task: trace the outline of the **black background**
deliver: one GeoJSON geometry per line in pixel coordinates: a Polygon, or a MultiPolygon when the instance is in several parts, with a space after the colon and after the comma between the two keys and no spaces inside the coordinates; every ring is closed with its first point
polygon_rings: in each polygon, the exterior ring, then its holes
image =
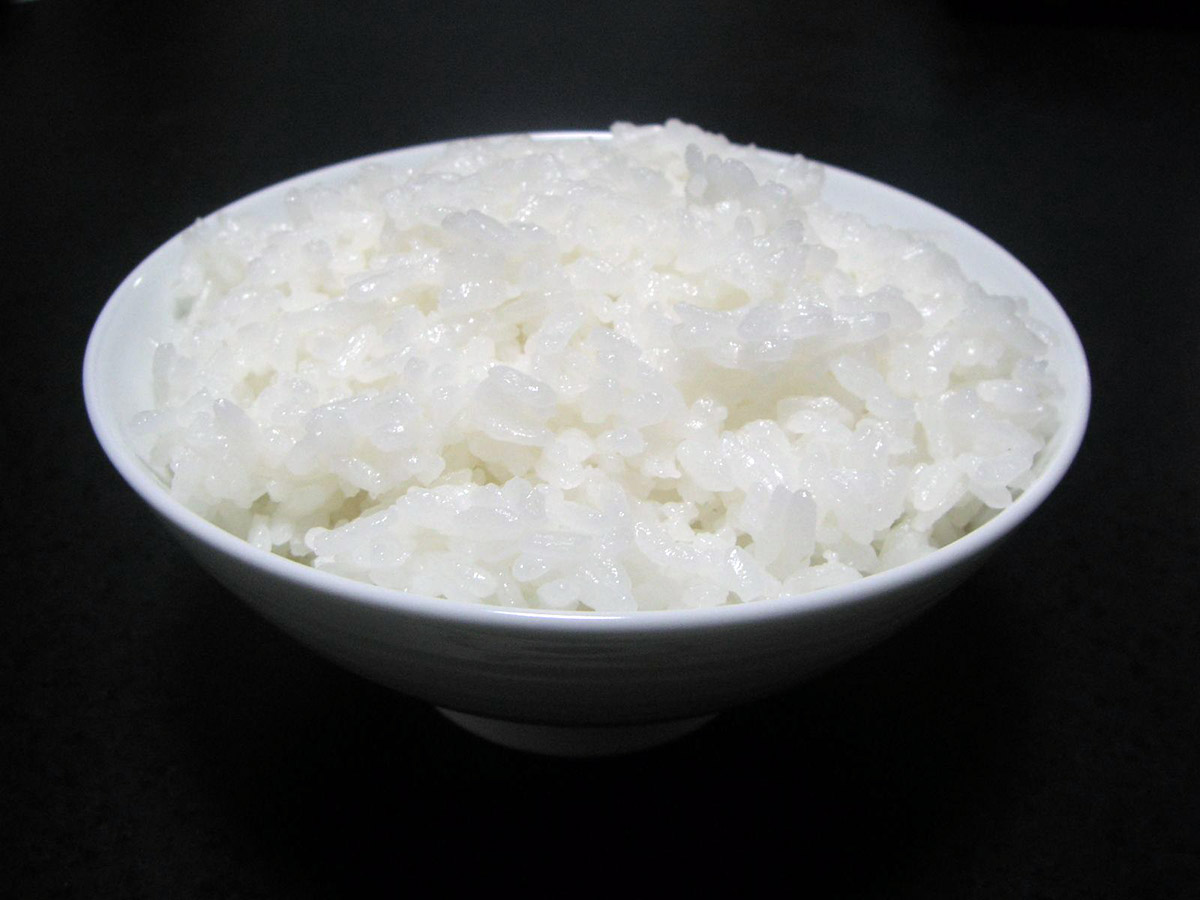
{"type": "Polygon", "coordinates": [[[5,600],[0,601],[0,893],[15,896],[341,896],[374,882],[413,891],[418,871],[453,889],[475,875],[537,893],[611,882],[631,894],[647,874],[744,891],[771,870],[787,891],[874,897],[1195,897],[1200,880],[1200,608],[1197,604],[1200,336],[1200,31],[1149,4],[985,7],[964,3],[270,3],[125,3],[42,0],[0,7],[0,273],[5,600]],[[1089,437],[1062,487],[989,565],[929,615],[878,649],[792,691],[725,714],[691,737],[649,752],[596,762],[515,754],[466,735],[423,704],[348,675],[280,635],[202,573],[170,540],[103,458],[86,422],[78,378],[87,332],[110,292],[142,257],[193,220],[256,188],[317,166],[410,143],[490,133],[658,121],[673,116],[773,149],[800,152],[900,186],[971,222],[1020,257],[1062,301],[1090,353],[1095,396],[1089,437]]]}

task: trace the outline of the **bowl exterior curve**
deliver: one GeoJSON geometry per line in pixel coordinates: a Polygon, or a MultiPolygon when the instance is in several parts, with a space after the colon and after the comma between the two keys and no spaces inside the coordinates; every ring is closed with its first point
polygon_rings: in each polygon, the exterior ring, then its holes
{"type": "Polygon", "coordinates": [[[508,720],[561,725],[614,725],[669,720],[714,713],[779,691],[876,645],[922,613],[965,580],[994,548],[994,544],[931,577],[871,592],[851,602],[715,625],[647,627],[648,621],[497,616],[488,621],[468,621],[359,602],[339,593],[269,575],[246,559],[225,554],[167,522],[169,528],[204,569],[261,615],[319,654],[377,683],[452,710],[508,720]]]}

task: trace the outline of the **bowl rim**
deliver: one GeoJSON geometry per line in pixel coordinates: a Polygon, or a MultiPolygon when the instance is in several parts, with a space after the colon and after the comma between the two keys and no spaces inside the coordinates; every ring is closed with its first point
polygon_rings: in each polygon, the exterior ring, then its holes
{"type": "MultiPolygon", "coordinates": [[[[846,607],[882,597],[957,567],[998,543],[1039,507],[1059,484],[1077,456],[1087,429],[1091,403],[1091,380],[1086,354],[1072,322],[1045,284],[997,242],[945,210],[893,186],[828,163],[820,163],[824,169],[849,182],[943,218],[1026,275],[1049,303],[1037,308],[1040,319],[1050,317],[1065,360],[1079,380],[1074,403],[1064,403],[1055,449],[1031,485],[1009,505],[970,533],[918,559],[849,583],[765,600],[692,609],[638,610],[616,613],[491,606],[400,591],[330,573],[256,547],[207,520],[172,497],[166,486],[149,472],[112,420],[99,375],[102,347],[110,341],[117,307],[158,257],[170,251],[188,229],[176,233],[141,261],[122,281],[106,301],[89,334],[82,366],[82,385],[88,418],[101,448],[123,479],[158,515],[190,537],[243,564],[302,589],[342,602],[477,628],[624,633],[762,625],[797,615],[846,607]]],[[[240,197],[210,214],[237,212],[264,196],[338,175],[364,165],[430,152],[470,138],[463,137],[417,144],[360,156],[297,174],[240,197]]],[[[485,138],[528,137],[538,141],[570,141],[611,138],[609,131],[560,130],[480,136],[485,138]]],[[[767,153],[792,158],[793,154],[759,148],[767,153]]]]}

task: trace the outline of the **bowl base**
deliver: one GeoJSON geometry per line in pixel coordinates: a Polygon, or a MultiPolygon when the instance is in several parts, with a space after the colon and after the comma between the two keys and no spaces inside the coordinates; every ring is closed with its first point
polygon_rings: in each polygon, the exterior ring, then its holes
{"type": "Polygon", "coordinates": [[[568,757],[583,757],[613,755],[641,750],[669,742],[695,731],[714,718],[716,714],[686,719],[635,725],[589,726],[564,726],[531,724],[484,717],[438,708],[448,719],[472,734],[505,747],[538,754],[568,757]]]}

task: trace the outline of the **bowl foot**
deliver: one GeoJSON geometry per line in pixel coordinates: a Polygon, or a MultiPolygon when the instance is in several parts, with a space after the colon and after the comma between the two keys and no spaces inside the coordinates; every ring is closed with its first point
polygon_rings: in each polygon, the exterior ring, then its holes
{"type": "Polygon", "coordinates": [[[632,725],[592,726],[565,726],[530,724],[483,717],[440,708],[440,712],[453,722],[474,735],[505,747],[539,754],[570,757],[582,757],[612,755],[642,750],[674,740],[698,729],[716,716],[710,715],[680,720],[632,725]]]}

